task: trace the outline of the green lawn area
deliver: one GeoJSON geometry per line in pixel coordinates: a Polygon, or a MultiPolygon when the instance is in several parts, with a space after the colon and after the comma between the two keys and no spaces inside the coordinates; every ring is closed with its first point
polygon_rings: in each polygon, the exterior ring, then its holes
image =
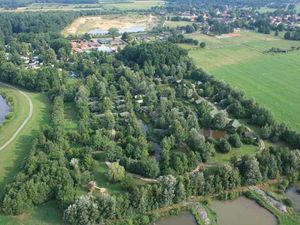
{"type": "Polygon", "coordinates": [[[77,111],[75,107],[75,103],[73,102],[69,102],[64,104],[65,121],[66,125],[65,127],[67,132],[69,131],[76,130],[77,128],[77,120],[78,122],[77,115],[77,111]]]}
{"type": "Polygon", "coordinates": [[[258,152],[258,148],[257,146],[249,145],[244,145],[240,148],[232,148],[230,152],[228,153],[219,153],[217,152],[214,157],[211,158],[208,162],[208,163],[213,164],[221,164],[225,162],[229,162],[230,159],[234,156],[241,157],[239,156],[248,155],[254,155],[258,152]]]}
{"type": "Polygon", "coordinates": [[[0,84],[0,89],[3,90],[13,97],[14,107],[14,109],[13,116],[0,127],[0,146],[1,146],[7,141],[8,141],[18,128],[24,121],[28,115],[29,113],[29,105],[27,99],[20,93],[16,90],[6,86],[0,84]]]}
{"type": "Polygon", "coordinates": [[[193,23],[194,22],[186,21],[165,21],[164,27],[165,25],[165,27],[174,28],[188,25],[192,25],[193,23]]]}
{"type": "Polygon", "coordinates": [[[33,209],[29,212],[16,216],[13,217],[0,215],[0,224],[11,225],[62,225],[63,223],[60,218],[61,218],[60,211],[57,207],[57,203],[54,201],[52,201],[41,205],[40,206],[33,209]]]}
{"type": "Polygon", "coordinates": [[[272,47],[289,48],[292,46],[300,46],[300,42],[292,41],[288,41],[272,35],[265,35],[247,31],[241,31],[239,37],[219,39],[200,34],[185,35],[187,36],[207,43],[207,47],[203,49],[189,45],[180,45],[183,47],[189,49],[189,54],[194,60],[197,66],[202,67],[217,78],[223,80],[240,89],[244,90],[248,97],[253,97],[267,108],[271,110],[277,120],[287,123],[293,129],[300,131],[300,88],[300,51],[296,51],[285,54],[280,54],[272,55],[262,53],[272,47]]]}

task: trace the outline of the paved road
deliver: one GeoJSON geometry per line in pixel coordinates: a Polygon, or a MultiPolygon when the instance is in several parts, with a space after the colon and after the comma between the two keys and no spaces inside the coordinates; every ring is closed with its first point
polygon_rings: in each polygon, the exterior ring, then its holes
{"type": "Polygon", "coordinates": [[[0,151],[1,151],[7,147],[8,145],[12,143],[21,131],[24,128],[31,118],[33,113],[33,105],[31,99],[27,94],[15,87],[8,84],[7,84],[0,82],[1,85],[6,86],[8,87],[16,90],[25,97],[29,104],[30,110],[28,115],[22,124],[21,124],[10,138],[10,139],[5,142],[1,147],[0,145],[0,151]]]}

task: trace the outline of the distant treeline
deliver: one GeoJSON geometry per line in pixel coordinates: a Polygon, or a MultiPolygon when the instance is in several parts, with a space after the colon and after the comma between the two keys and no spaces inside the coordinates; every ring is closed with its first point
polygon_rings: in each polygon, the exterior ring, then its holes
{"type": "Polygon", "coordinates": [[[98,0],[13,0],[15,1],[9,0],[1,0],[0,3],[0,7],[13,8],[19,7],[23,7],[33,3],[55,3],[72,4],[89,4],[98,3],[98,0]]]}

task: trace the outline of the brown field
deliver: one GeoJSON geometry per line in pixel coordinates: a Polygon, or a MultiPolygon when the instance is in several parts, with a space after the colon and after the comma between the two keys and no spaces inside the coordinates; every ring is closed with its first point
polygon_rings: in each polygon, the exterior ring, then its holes
{"type": "Polygon", "coordinates": [[[147,29],[151,29],[156,23],[157,22],[157,18],[151,15],[146,16],[140,15],[132,15],[128,16],[118,15],[111,15],[107,16],[97,16],[81,17],[77,19],[69,26],[65,28],[62,32],[62,34],[66,36],[71,35],[81,35],[88,32],[89,31],[95,29],[101,29],[106,30],[112,27],[120,29],[121,28],[129,28],[138,25],[142,25],[147,27],[147,29]]]}

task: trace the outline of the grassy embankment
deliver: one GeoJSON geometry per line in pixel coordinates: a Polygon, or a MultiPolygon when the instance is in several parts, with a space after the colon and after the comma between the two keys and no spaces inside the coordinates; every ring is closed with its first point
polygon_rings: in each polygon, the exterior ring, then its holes
{"type": "Polygon", "coordinates": [[[219,79],[228,82],[233,86],[245,91],[248,97],[253,97],[261,104],[270,110],[278,121],[287,123],[292,128],[299,132],[300,130],[300,122],[299,118],[300,112],[300,88],[299,90],[300,82],[300,51],[295,51],[287,53],[269,54],[263,52],[273,47],[288,49],[292,46],[300,46],[300,42],[294,41],[288,41],[272,35],[266,35],[245,31],[240,31],[240,37],[217,39],[219,38],[198,34],[185,35],[188,37],[206,42],[207,45],[205,49],[184,44],[180,45],[189,50],[189,54],[194,60],[197,66],[201,67],[219,79]]]}
{"type": "MultiPolygon", "coordinates": [[[[15,176],[20,170],[31,148],[33,139],[37,136],[43,124],[47,124],[49,120],[50,102],[45,94],[29,92],[23,90],[31,99],[33,103],[33,114],[30,120],[14,141],[2,151],[0,153],[0,192],[2,195],[6,184],[12,182],[15,176]]],[[[53,202],[45,204],[38,208],[33,209],[32,211],[15,217],[0,215],[0,224],[6,224],[10,225],[15,224],[24,224],[29,225],[42,224],[60,224],[60,220],[58,214],[58,210],[53,202]]],[[[13,96],[15,113],[13,118],[0,129],[0,136],[1,144],[10,137],[10,136],[25,119],[29,112],[29,104],[25,97],[16,90],[0,85],[0,87],[13,96]]]]}

